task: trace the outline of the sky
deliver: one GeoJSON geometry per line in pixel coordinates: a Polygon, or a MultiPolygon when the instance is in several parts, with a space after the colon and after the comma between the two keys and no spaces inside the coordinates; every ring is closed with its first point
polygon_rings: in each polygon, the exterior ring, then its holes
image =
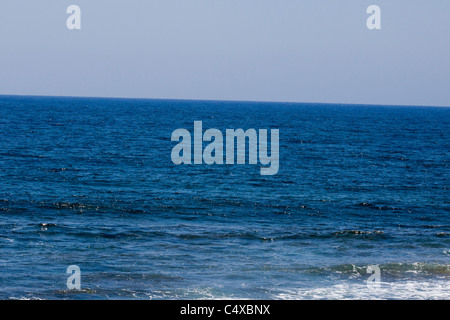
{"type": "Polygon", "coordinates": [[[408,105],[450,106],[450,0],[340,0],[69,0],[1,0],[0,5],[0,95],[40,95],[118,97],[169,99],[236,100],[408,105]],[[81,30],[70,30],[66,27],[67,7],[74,4],[81,8],[81,30]],[[374,4],[381,8],[381,30],[369,30],[366,25],[367,7],[374,4]]]}

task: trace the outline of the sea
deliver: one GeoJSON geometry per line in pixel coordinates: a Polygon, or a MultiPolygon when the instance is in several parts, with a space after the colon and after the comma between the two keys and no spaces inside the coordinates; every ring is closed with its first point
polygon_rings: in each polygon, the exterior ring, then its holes
{"type": "Polygon", "coordinates": [[[266,299],[450,299],[450,108],[436,107],[257,102],[91,98],[22,96],[0,96],[0,299],[266,299]],[[225,133],[227,129],[279,129],[279,172],[274,175],[260,175],[260,164],[174,164],[170,154],[177,143],[171,140],[172,131],[182,128],[193,133],[194,121],[202,121],[203,129],[215,128],[225,133]],[[77,278],[67,269],[76,265],[80,271],[77,278]],[[80,289],[69,286],[77,283],[80,289]]]}

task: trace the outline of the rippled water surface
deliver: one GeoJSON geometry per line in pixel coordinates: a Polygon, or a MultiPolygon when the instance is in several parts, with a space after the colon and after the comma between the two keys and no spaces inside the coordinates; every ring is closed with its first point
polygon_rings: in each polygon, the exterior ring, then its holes
{"type": "Polygon", "coordinates": [[[398,107],[229,102],[21,97],[2,96],[0,102],[0,299],[184,299],[223,298],[278,299],[363,298],[450,298],[450,108],[416,107],[398,107]],[[280,171],[274,176],[260,176],[260,165],[174,165],[171,160],[172,132],[179,127],[193,132],[194,121],[202,121],[204,129],[280,129],[280,171]],[[66,269],[71,264],[81,268],[82,291],[68,291],[66,269]],[[381,272],[381,286],[375,290],[366,285],[368,265],[379,265],[381,272]]]}

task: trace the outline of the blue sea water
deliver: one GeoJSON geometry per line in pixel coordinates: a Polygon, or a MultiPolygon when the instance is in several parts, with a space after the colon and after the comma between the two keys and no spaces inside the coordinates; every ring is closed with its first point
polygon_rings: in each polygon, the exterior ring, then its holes
{"type": "Polygon", "coordinates": [[[0,96],[0,299],[373,299],[450,299],[450,108],[275,103],[79,98],[0,96]],[[259,165],[174,165],[171,160],[172,132],[180,127],[193,131],[194,121],[203,121],[203,129],[280,129],[280,171],[274,176],[261,176],[259,165]],[[81,268],[81,291],[68,291],[66,269],[71,264],[81,268]],[[379,265],[382,284],[377,288],[366,286],[368,265],[379,265]]]}

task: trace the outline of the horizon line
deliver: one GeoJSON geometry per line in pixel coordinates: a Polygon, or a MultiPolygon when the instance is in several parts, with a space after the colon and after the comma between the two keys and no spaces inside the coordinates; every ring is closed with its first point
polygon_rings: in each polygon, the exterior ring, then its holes
{"type": "Polygon", "coordinates": [[[255,100],[247,99],[249,100],[226,99],[205,99],[183,98],[155,98],[133,97],[129,97],[85,96],[57,95],[33,94],[29,95],[25,94],[0,94],[0,97],[33,97],[56,98],[102,99],[136,100],[179,101],[191,101],[214,102],[233,102],[256,103],[269,103],[292,104],[306,104],[329,105],[339,105],[362,106],[370,106],[393,107],[420,107],[443,108],[449,108],[450,105],[424,105],[416,104],[418,105],[404,104],[388,104],[366,103],[356,103],[334,102],[310,102],[288,101],[266,100],[255,100]]]}

